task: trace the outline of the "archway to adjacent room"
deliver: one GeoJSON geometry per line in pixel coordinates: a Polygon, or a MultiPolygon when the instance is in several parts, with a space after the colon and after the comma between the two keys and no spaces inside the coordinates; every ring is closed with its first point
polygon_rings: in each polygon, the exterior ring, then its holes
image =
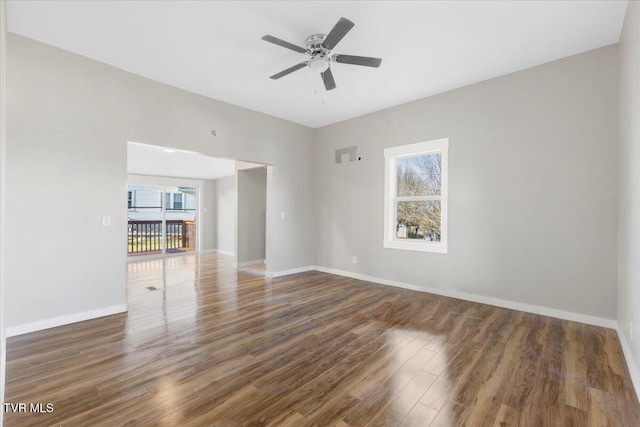
{"type": "Polygon", "coordinates": [[[269,231],[269,209],[272,192],[272,165],[215,157],[180,149],[129,142],[127,162],[128,180],[126,192],[127,204],[127,250],[129,260],[189,254],[215,252],[231,267],[236,267],[255,274],[265,275],[269,268],[270,251],[268,242],[274,237],[269,231]]]}

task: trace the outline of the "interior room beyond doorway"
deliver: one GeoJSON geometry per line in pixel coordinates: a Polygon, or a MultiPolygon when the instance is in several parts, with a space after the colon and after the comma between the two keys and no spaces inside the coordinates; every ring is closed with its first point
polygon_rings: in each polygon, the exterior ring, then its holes
{"type": "Polygon", "coordinates": [[[268,165],[237,160],[213,157],[194,152],[133,142],[128,142],[128,160],[127,213],[128,229],[127,244],[129,259],[214,252],[233,257],[234,266],[256,275],[266,275],[268,270],[267,227],[267,206],[272,167],[268,165]]]}

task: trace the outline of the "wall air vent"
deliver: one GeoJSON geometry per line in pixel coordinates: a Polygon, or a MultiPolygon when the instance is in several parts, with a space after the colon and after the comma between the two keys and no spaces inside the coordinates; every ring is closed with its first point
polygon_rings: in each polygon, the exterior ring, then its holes
{"type": "Polygon", "coordinates": [[[349,154],[349,161],[354,161],[356,160],[357,150],[357,146],[351,146],[353,147],[349,147],[335,150],[335,163],[341,163],[342,161],[342,156],[346,154],[349,154]]]}

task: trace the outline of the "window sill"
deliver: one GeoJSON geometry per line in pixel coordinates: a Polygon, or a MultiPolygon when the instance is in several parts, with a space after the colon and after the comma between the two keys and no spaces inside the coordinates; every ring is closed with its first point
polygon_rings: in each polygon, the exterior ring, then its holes
{"type": "Polygon", "coordinates": [[[383,243],[384,248],[392,249],[396,249],[416,251],[426,252],[441,253],[447,253],[448,249],[446,245],[441,243],[439,244],[416,242],[385,241],[383,243]]]}

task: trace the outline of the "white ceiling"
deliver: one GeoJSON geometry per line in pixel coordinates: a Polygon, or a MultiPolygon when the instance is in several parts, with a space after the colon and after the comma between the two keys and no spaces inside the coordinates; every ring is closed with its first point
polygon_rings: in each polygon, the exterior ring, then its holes
{"type": "Polygon", "coordinates": [[[345,1],[288,1],[280,2],[228,1],[53,1],[8,1],[8,27],[11,31],[98,60],[140,75],[213,98],[309,126],[319,127],[613,43],[618,41],[628,1],[431,1],[427,2],[345,1]],[[335,49],[334,53],[381,57],[384,61],[379,69],[341,64],[331,66],[338,88],[326,93],[319,75],[306,67],[275,82],[267,77],[304,60],[306,56],[260,40],[263,35],[269,34],[302,46],[306,37],[314,33],[327,33],[342,15],[357,24],[335,49]]]}
{"type": "Polygon", "coordinates": [[[162,176],[201,179],[216,179],[235,174],[235,161],[207,156],[194,152],[133,142],[129,142],[127,149],[127,172],[131,174],[162,176]]]}

